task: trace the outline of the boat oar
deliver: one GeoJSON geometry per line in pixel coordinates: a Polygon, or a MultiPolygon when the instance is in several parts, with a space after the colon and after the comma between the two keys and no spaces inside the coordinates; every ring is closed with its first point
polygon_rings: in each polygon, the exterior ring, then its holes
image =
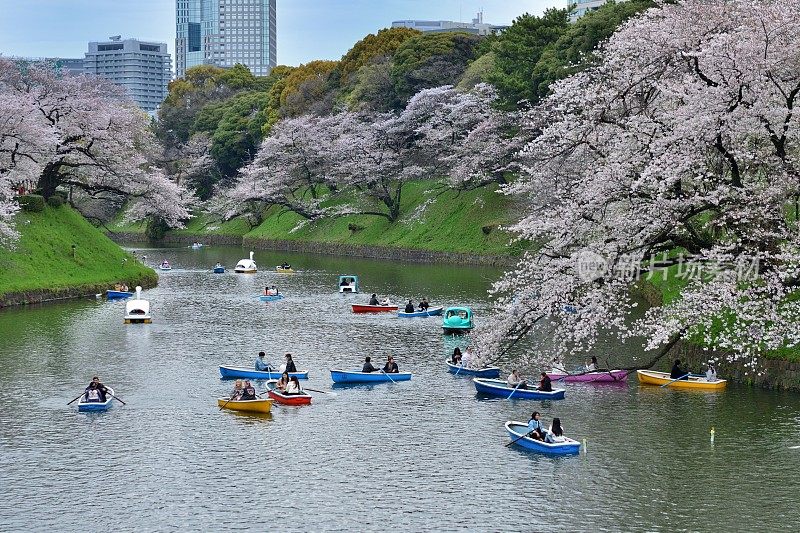
{"type": "Polygon", "coordinates": [[[220,410],[224,409],[227,404],[232,400],[232,396],[230,397],[229,397],[227,401],[219,408],[220,410]]]}
{"type": "Polygon", "coordinates": [[[85,393],[81,393],[79,396],[67,403],[67,405],[70,405],[83,396],[84,396],[85,393]]]}
{"type": "Polygon", "coordinates": [[[459,367],[456,372],[455,375],[458,375],[460,371],[463,367],[463,363],[462,365],[459,365],[459,367]]]}
{"type": "Polygon", "coordinates": [[[338,394],[334,392],[325,391],[306,387],[304,390],[326,394],[334,396],[338,396],[338,394]]]}
{"type": "Polygon", "coordinates": [[[126,402],[123,401],[114,395],[109,393],[110,396],[115,399],[122,403],[124,405],[126,405],[126,402]]]}
{"type": "Polygon", "coordinates": [[[507,400],[510,400],[519,387],[521,386],[523,382],[522,381],[517,384],[517,385],[508,397],[507,400]]]}
{"type": "Polygon", "coordinates": [[[533,433],[533,431],[530,432],[525,434],[524,434],[510,442],[504,445],[507,447],[526,437],[530,437],[533,433]]]}
{"type": "Polygon", "coordinates": [[[387,376],[392,383],[396,383],[387,372],[386,372],[382,369],[381,368],[381,372],[387,376]]]}
{"type": "Polygon", "coordinates": [[[691,375],[689,374],[685,374],[685,375],[675,379],[663,385],[661,385],[661,388],[665,387],[675,382],[683,379],[691,375]]]}

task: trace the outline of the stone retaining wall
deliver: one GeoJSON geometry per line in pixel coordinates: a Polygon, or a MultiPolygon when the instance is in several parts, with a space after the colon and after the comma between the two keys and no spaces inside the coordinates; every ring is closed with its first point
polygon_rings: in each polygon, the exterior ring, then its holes
{"type": "MultiPolygon", "coordinates": [[[[107,283],[89,284],[66,288],[50,289],[40,289],[16,292],[11,292],[0,295],[0,308],[18,305],[36,304],[55,301],[80,298],[93,296],[99,293],[104,294],[107,289],[114,286],[117,282],[107,283]]],[[[150,288],[156,286],[157,282],[157,277],[153,279],[139,280],[119,280],[118,283],[122,284],[126,284],[130,287],[137,283],[144,288],[150,288]]]]}

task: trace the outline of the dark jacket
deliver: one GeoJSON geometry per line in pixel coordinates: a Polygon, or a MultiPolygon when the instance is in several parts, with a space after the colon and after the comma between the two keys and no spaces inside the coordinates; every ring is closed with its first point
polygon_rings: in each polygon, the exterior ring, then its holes
{"type": "Polygon", "coordinates": [[[405,312],[408,313],[414,313],[415,311],[415,309],[412,303],[408,303],[405,307],[405,312]]]}
{"type": "Polygon", "coordinates": [[[672,379],[677,379],[681,378],[687,374],[688,372],[685,371],[681,369],[678,363],[674,364],[671,370],[670,377],[672,379]]]}
{"type": "Polygon", "coordinates": [[[551,380],[548,376],[545,376],[541,379],[539,389],[541,391],[547,392],[551,392],[553,390],[552,387],[551,380]]]}
{"type": "Polygon", "coordinates": [[[391,363],[387,362],[384,366],[382,370],[386,373],[399,373],[398,365],[397,364],[393,362],[391,363]]]}
{"type": "Polygon", "coordinates": [[[239,400],[252,400],[256,399],[256,394],[255,390],[252,386],[250,387],[245,387],[239,400]]]}
{"type": "MultiPolygon", "coordinates": [[[[102,383],[95,385],[99,392],[100,396],[102,402],[104,402],[108,399],[106,397],[108,390],[102,383]]],[[[94,382],[92,382],[86,387],[85,392],[89,392],[88,391],[92,386],[94,382]]]]}
{"type": "Polygon", "coordinates": [[[363,364],[362,372],[365,373],[375,372],[378,371],[378,368],[374,367],[371,362],[365,362],[364,366],[363,364]]]}
{"type": "Polygon", "coordinates": [[[286,364],[285,372],[294,373],[298,371],[293,360],[289,360],[286,364]]]}
{"type": "Polygon", "coordinates": [[[369,305],[379,305],[379,302],[377,298],[374,297],[369,300],[369,305]]]}

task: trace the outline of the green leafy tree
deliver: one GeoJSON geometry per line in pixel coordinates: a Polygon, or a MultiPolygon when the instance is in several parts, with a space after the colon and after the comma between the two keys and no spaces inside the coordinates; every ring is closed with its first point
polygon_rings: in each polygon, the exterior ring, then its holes
{"type": "Polygon", "coordinates": [[[356,43],[342,58],[338,69],[341,74],[342,81],[346,82],[350,76],[363,67],[371,64],[378,58],[389,58],[393,56],[399,47],[409,39],[420,35],[419,31],[408,28],[390,28],[381,30],[376,34],[370,34],[356,43]]]}

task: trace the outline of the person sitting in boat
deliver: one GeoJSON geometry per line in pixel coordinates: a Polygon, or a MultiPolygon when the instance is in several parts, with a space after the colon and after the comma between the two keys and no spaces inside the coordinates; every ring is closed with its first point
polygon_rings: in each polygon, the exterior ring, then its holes
{"type": "Polygon", "coordinates": [[[229,401],[237,401],[242,396],[243,392],[244,385],[242,379],[237,379],[235,382],[234,387],[231,393],[229,401]]]}
{"type": "Polygon", "coordinates": [[[563,427],[562,429],[560,418],[555,417],[557,418],[553,418],[552,422],[548,430],[545,435],[545,442],[552,443],[558,443],[565,442],[566,438],[564,436],[563,427]]]}
{"type": "Polygon", "coordinates": [[[379,302],[377,298],[376,294],[373,293],[369,301],[369,304],[367,305],[379,305],[379,302]]]}
{"type": "Polygon", "coordinates": [[[426,297],[423,297],[419,304],[419,309],[422,311],[426,311],[429,307],[429,303],[426,297]]]}
{"type": "Polygon", "coordinates": [[[342,278],[340,285],[342,287],[348,286],[350,283],[349,278],[342,278]]]}
{"type": "Polygon", "coordinates": [[[106,395],[108,390],[101,382],[98,376],[93,376],[92,380],[85,390],[87,391],[92,387],[96,389],[99,395],[99,401],[104,402],[106,401],[106,395]]]}
{"type": "Polygon", "coordinates": [[[461,351],[459,347],[455,347],[451,358],[451,363],[457,365],[461,363],[462,361],[462,355],[461,351]]]}
{"type": "Polygon", "coordinates": [[[706,373],[706,380],[710,382],[715,382],[718,380],[716,370],[712,363],[708,363],[708,367],[706,373]]]}
{"type": "Polygon", "coordinates": [[[397,364],[394,361],[393,357],[391,355],[387,357],[387,362],[384,366],[382,370],[385,373],[399,373],[399,369],[397,364]]]}
{"type": "Polygon", "coordinates": [[[284,261],[281,265],[281,269],[287,270],[291,268],[291,266],[289,263],[284,261]]]}
{"type": "Polygon", "coordinates": [[[302,390],[298,378],[295,376],[290,376],[289,381],[284,389],[284,394],[302,394],[302,390]]]}
{"type": "Polygon", "coordinates": [[[412,300],[409,300],[405,307],[405,312],[408,313],[413,313],[415,312],[415,308],[413,303],[412,300]]]}
{"type": "Polygon", "coordinates": [[[387,297],[388,298],[384,298],[380,301],[379,305],[384,306],[390,306],[391,304],[391,302],[389,298],[387,297]]]}
{"type": "Polygon", "coordinates": [[[681,363],[680,359],[676,359],[671,370],[670,379],[674,380],[683,379],[688,379],[689,372],[681,369],[681,363]]]}
{"type": "Polygon", "coordinates": [[[368,355],[365,359],[365,362],[362,368],[362,373],[368,373],[375,372],[379,371],[379,369],[373,366],[371,362],[371,359],[368,355]]]}
{"type": "Polygon", "coordinates": [[[84,402],[101,402],[101,397],[99,389],[93,381],[85,390],[84,397],[84,402]]]}
{"type": "Polygon", "coordinates": [[[286,353],[285,355],[286,363],[285,372],[291,373],[298,372],[295,364],[290,353],[286,353]]]}
{"type": "Polygon", "coordinates": [[[268,363],[265,359],[265,352],[261,351],[258,356],[255,362],[255,370],[260,371],[269,372],[273,370],[272,365],[268,363]]]}
{"type": "Polygon", "coordinates": [[[460,361],[461,365],[465,368],[470,368],[470,365],[472,361],[473,356],[470,348],[467,348],[463,354],[461,356],[460,361]]]}
{"type": "Polygon", "coordinates": [[[222,266],[220,262],[217,262],[215,266],[215,268],[222,268],[222,266]]]}
{"type": "Polygon", "coordinates": [[[275,388],[279,390],[284,390],[289,382],[290,380],[288,372],[284,371],[281,375],[280,379],[275,383],[275,388]]]}
{"type": "Polygon", "coordinates": [[[597,371],[599,367],[598,362],[596,356],[592,356],[590,362],[586,363],[585,366],[587,372],[593,372],[597,371]]]}
{"type": "Polygon", "coordinates": [[[527,382],[522,378],[517,369],[513,369],[511,373],[507,378],[507,382],[510,387],[523,389],[527,387],[527,382]]]}
{"type": "Polygon", "coordinates": [[[544,440],[545,436],[545,431],[541,423],[540,419],[540,415],[538,411],[534,411],[528,423],[528,432],[527,436],[533,439],[538,440],[544,440]]]}
{"type": "Polygon", "coordinates": [[[546,372],[541,372],[541,379],[537,390],[544,392],[552,392],[552,385],[550,377],[548,376],[546,372]]]}
{"type": "Polygon", "coordinates": [[[239,399],[243,401],[249,400],[253,400],[257,399],[256,390],[249,381],[245,381],[244,384],[241,395],[239,399]]]}

